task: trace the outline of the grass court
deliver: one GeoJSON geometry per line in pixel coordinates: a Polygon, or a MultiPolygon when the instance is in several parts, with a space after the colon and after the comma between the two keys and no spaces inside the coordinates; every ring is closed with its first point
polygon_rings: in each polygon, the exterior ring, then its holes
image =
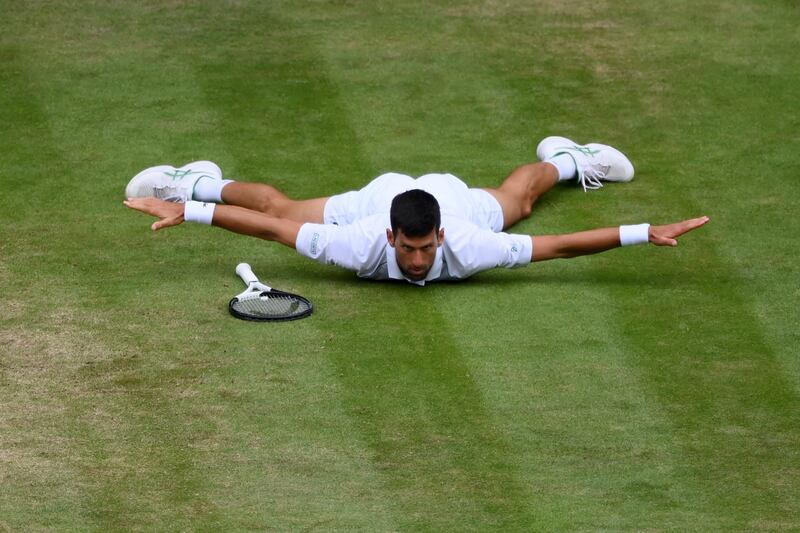
{"type": "Polygon", "coordinates": [[[800,7],[794,0],[556,1],[152,1],[0,1],[0,530],[557,531],[787,531],[800,529],[800,365],[798,357],[800,162],[800,7]],[[543,234],[642,222],[663,223],[706,214],[712,221],[673,248],[637,247],[589,257],[481,274],[464,283],[425,286],[359,281],[354,274],[316,264],[279,245],[190,224],[152,234],[149,218],[121,206],[126,182],[143,167],[211,158],[229,178],[272,183],[294,197],[319,197],[357,188],[382,172],[452,172],[474,186],[496,186],[515,166],[534,160],[537,141],[549,134],[612,144],[631,156],[637,179],[585,194],[576,186],[558,185],[513,232],[543,234]],[[243,287],[232,269],[246,260],[267,283],[308,296],[318,308],[310,319],[282,324],[246,324],[227,315],[226,302],[243,287]]]}

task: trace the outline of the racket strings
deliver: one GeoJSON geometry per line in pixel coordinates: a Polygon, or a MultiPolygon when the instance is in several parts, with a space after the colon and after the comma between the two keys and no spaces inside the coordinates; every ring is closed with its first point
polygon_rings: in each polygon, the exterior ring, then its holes
{"type": "Polygon", "coordinates": [[[264,293],[250,297],[242,298],[232,303],[231,307],[235,311],[246,316],[256,318],[289,317],[300,315],[307,313],[311,306],[310,303],[293,295],[285,294],[277,294],[273,292],[268,294],[264,293]]]}

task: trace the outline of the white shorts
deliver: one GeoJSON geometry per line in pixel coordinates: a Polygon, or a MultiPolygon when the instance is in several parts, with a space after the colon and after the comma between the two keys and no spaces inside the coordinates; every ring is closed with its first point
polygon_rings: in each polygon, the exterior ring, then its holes
{"type": "Polygon", "coordinates": [[[324,208],[324,223],[329,224],[346,225],[368,216],[383,213],[389,213],[392,200],[396,195],[411,189],[421,189],[433,195],[439,203],[442,214],[467,220],[480,227],[499,232],[503,230],[503,213],[499,202],[489,193],[482,189],[470,188],[458,178],[450,174],[428,174],[415,179],[409,176],[397,173],[386,173],[376,178],[360,190],[348,192],[330,197],[324,208]]]}

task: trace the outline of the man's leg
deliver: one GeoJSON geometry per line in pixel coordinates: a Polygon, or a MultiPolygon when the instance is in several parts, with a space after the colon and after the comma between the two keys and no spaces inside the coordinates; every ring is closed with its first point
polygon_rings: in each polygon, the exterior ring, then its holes
{"type": "Polygon", "coordinates": [[[324,197],[306,200],[293,200],[274,187],[263,183],[252,183],[235,181],[223,186],[221,193],[221,199],[225,204],[234,205],[262,212],[275,217],[284,218],[300,222],[324,223],[324,207],[329,197],[324,197]]]}
{"type": "Polygon", "coordinates": [[[503,182],[498,188],[485,188],[499,203],[503,211],[504,229],[529,216],[536,201],[559,181],[559,170],[551,163],[538,162],[521,166],[514,170],[503,182]]]}
{"type": "MultiPolygon", "coordinates": [[[[387,210],[395,193],[406,190],[405,184],[413,184],[413,179],[407,176],[389,172],[374,179],[362,189],[332,196],[303,200],[293,200],[273,186],[261,183],[231,182],[222,186],[220,197],[224,203],[259,211],[277,217],[300,222],[324,223],[325,208],[330,200],[328,216],[334,224],[348,224],[357,219],[387,210]]],[[[209,195],[213,202],[214,195],[209,195]]]]}
{"type": "Polygon", "coordinates": [[[504,229],[529,216],[536,201],[559,181],[577,179],[585,191],[603,187],[602,181],[628,182],[634,178],[634,167],[625,154],[610,146],[594,143],[579,145],[567,138],[551,136],[541,141],[537,148],[537,155],[543,162],[524,165],[518,168],[496,189],[484,189],[496,198],[502,208],[504,220],[504,229]]]}

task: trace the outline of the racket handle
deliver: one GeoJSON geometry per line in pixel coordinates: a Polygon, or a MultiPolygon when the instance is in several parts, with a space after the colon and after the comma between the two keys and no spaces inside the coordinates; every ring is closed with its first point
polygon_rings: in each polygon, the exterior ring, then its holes
{"type": "Polygon", "coordinates": [[[235,273],[243,280],[245,284],[249,285],[255,282],[258,282],[258,279],[252,270],[250,265],[247,263],[241,263],[236,266],[235,273]]]}

